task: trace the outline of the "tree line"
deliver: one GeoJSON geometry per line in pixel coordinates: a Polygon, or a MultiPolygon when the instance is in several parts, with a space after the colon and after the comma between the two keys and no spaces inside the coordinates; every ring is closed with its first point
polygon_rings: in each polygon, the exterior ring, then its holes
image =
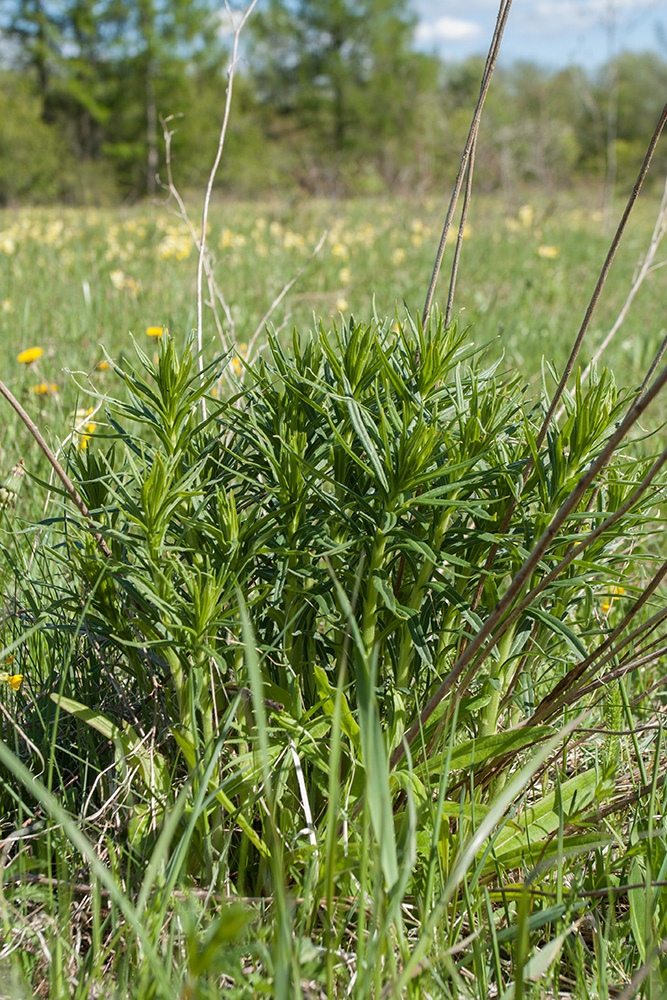
{"type": "MultiPolygon", "coordinates": [[[[217,0],[0,0],[0,204],[34,201],[108,202],[154,194],[164,178],[164,120],[171,115],[175,182],[185,188],[202,185],[214,155],[224,101],[230,37],[217,0]]],[[[235,106],[219,186],[241,197],[272,189],[331,194],[375,193],[387,190],[425,191],[455,171],[479,89],[483,57],[450,63],[414,48],[415,14],[408,0],[268,0],[249,21],[235,83],[235,106]]],[[[667,93],[667,61],[651,52],[622,55],[594,73],[575,66],[553,73],[527,62],[497,71],[485,109],[476,169],[477,184],[491,190],[522,182],[557,187],[587,176],[625,181],[634,175],[667,93]]],[[[658,157],[667,165],[664,141],[658,157]]]]}

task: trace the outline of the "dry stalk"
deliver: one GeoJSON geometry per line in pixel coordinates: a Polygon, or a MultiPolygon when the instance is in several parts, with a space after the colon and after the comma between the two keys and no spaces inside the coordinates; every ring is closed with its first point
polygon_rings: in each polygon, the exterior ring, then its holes
{"type": "MultiPolygon", "coordinates": [[[[257,0],[251,2],[236,25],[229,1],[225,0],[225,6],[231,24],[234,30],[231,59],[228,72],[228,80],[224,113],[214,162],[209,175],[203,206],[197,270],[197,332],[198,366],[202,377],[204,372],[203,349],[203,284],[204,258],[206,254],[206,239],[209,211],[213,186],[222,156],[226,137],[231,107],[235,71],[238,60],[238,50],[240,35],[252,11],[257,4],[257,0]]],[[[202,398],[202,418],[206,420],[206,400],[202,398]]]]}
{"type": "MultiPolygon", "coordinates": [[[[426,326],[429,318],[434,294],[456,206],[466,172],[470,166],[469,183],[471,183],[474,152],[482,112],[499,52],[500,45],[511,6],[511,0],[501,0],[499,12],[487,59],[479,96],[462,156],[449,205],[422,313],[422,325],[426,326]]],[[[462,237],[463,230],[460,226],[459,243],[462,237]]],[[[453,299],[453,286],[449,294],[453,299]]],[[[458,263],[458,257],[455,257],[455,268],[458,263]]],[[[453,280],[455,282],[456,271],[454,269],[453,280]]]]}
{"type": "MultiPolygon", "coordinates": [[[[634,299],[645,279],[653,268],[656,253],[667,230],[667,176],[666,178],[662,198],[647,251],[639,260],[635,272],[630,290],[616,320],[582,372],[581,379],[583,384],[592,367],[600,358],[624,322],[634,299]]],[[[667,337],[663,343],[647,374],[640,391],[644,391],[656,369],[667,346],[667,337]]],[[[564,408],[561,404],[555,419],[560,420],[564,413],[564,408]]]]}
{"type": "MultiPolygon", "coordinates": [[[[536,439],[535,447],[538,452],[544,441],[550,424],[559,405],[567,384],[607,278],[630,215],[639,194],[650,165],[657,144],[667,120],[667,103],[659,119],[648,146],[646,154],[612,242],[561,379],[536,439]]],[[[481,574],[477,592],[471,610],[476,610],[482,595],[485,579],[494,562],[498,549],[498,542],[492,546],[481,574]]],[[[520,495],[512,498],[499,530],[500,536],[507,530],[520,499],[520,495]]],[[[644,392],[661,358],[667,344],[663,344],[645,379],[640,392],[644,392]]],[[[533,456],[529,453],[522,477],[522,490],[525,485],[533,469],[533,456]]]]}
{"type": "Polygon", "coordinates": [[[36,441],[63,485],[68,495],[83,517],[87,528],[94,539],[101,553],[107,558],[111,558],[111,553],[104,538],[97,529],[90,513],[83,499],[43,437],[39,429],[32,419],[4,383],[0,380],[0,392],[10,404],[36,441]]]}
{"type": "MultiPolygon", "coordinates": [[[[545,439],[550,424],[558,407],[581,347],[610,270],[631,213],[638,197],[649,168],[654,152],[667,120],[667,103],[663,109],[648,146],[647,151],[613,239],[580,328],[562,376],[536,440],[536,448],[538,451],[545,439]]],[[[529,469],[533,466],[529,463],[529,469]]]]}
{"type": "MultiPolygon", "coordinates": [[[[234,338],[234,323],[231,311],[228,304],[215,280],[213,269],[214,264],[210,252],[204,252],[203,264],[206,275],[209,292],[209,305],[212,310],[217,329],[224,351],[229,350],[234,338]],[[216,305],[216,300],[220,303],[229,327],[230,343],[227,343],[216,305]]],[[[167,187],[170,195],[178,205],[178,210],[175,214],[184,221],[198,253],[201,253],[200,239],[190,218],[184,201],[174,182],[172,168],[171,145],[174,131],[168,127],[176,116],[172,115],[161,119],[165,144],[165,161],[167,173],[167,187]]]]}
{"type": "Polygon", "coordinates": [[[624,419],[618,426],[599,455],[591,464],[560,508],[520,569],[509,584],[504,594],[479,631],[461,653],[451,670],[407,732],[403,741],[396,749],[391,758],[390,767],[394,768],[437,707],[461,677],[464,671],[482,649],[483,645],[489,640],[485,653],[495,645],[498,627],[543,557],[549,546],[569,516],[578,506],[585,492],[608,462],[618,446],[655,397],[667,382],[667,367],[665,367],[648,391],[635,401],[624,419]]]}

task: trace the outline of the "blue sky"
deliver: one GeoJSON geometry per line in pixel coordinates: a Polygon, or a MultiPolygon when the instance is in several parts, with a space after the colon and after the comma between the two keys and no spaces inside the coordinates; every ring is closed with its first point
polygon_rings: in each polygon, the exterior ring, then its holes
{"type": "MultiPolygon", "coordinates": [[[[667,5],[664,0],[514,0],[501,49],[501,62],[507,64],[519,59],[537,62],[547,67],[556,68],[575,63],[585,67],[597,67],[617,52],[654,50],[667,59],[667,5]]],[[[417,31],[417,44],[426,51],[436,51],[447,59],[459,60],[474,54],[486,54],[496,21],[498,6],[497,0],[413,0],[420,21],[417,31]]]]}

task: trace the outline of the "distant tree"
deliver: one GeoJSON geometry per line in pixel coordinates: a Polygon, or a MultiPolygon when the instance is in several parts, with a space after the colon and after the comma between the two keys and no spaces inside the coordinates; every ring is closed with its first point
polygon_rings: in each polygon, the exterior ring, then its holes
{"type": "Polygon", "coordinates": [[[188,91],[187,76],[215,66],[218,86],[222,83],[222,62],[224,51],[221,41],[220,22],[220,4],[215,0],[114,0],[116,6],[124,10],[123,31],[117,38],[113,50],[113,76],[108,82],[114,91],[106,150],[114,158],[126,184],[130,184],[138,193],[154,194],[159,161],[160,126],[159,116],[184,110],[183,99],[188,91]]]}
{"type": "Polygon", "coordinates": [[[59,124],[77,159],[106,157],[114,164],[122,187],[139,194],[154,192],[160,139],[159,112],[171,113],[181,94],[188,93],[187,76],[221,58],[219,4],[214,0],[0,0],[0,29],[8,43],[6,60],[32,74],[42,101],[42,117],[45,122],[59,124]]]}
{"type": "Polygon", "coordinates": [[[432,60],[416,55],[412,49],[415,21],[409,0],[269,0],[268,6],[248,25],[252,39],[250,64],[259,99],[266,109],[275,134],[290,129],[309,136],[319,149],[322,159],[369,151],[390,137],[399,137],[409,129],[417,95],[431,71],[432,60]]]}
{"type": "Polygon", "coordinates": [[[5,39],[5,64],[15,69],[29,71],[41,100],[41,117],[45,123],[61,125],[74,155],[81,158],[98,156],[103,138],[103,127],[108,115],[100,73],[111,39],[122,31],[122,12],[118,6],[118,0],[0,0],[0,29],[5,39]]]}
{"type": "Polygon", "coordinates": [[[71,167],[65,143],[57,129],[43,121],[40,97],[27,77],[3,71],[0,75],[0,205],[7,205],[24,200],[47,202],[66,196],[71,167]]]}

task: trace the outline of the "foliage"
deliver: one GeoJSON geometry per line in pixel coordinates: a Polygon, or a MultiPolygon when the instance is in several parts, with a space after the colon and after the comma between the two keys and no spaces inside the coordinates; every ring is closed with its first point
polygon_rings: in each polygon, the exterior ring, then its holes
{"type": "MultiPolygon", "coordinates": [[[[415,49],[413,12],[406,0],[369,0],[363,3],[291,3],[275,0],[257,11],[249,21],[250,38],[235,72],[242,99],[238,104],[221,179],[227,190],[247,197],[276,189],[340,195],[432,190],[454,175],[468,124],[468,109],[477,99],[483,59],[477,57],[453,64],[415,49]]],[[[156,193],[156,175],[165,171],[160,117],[180,116],[174,150],[179,180],[197,186],[216,146],[227,59],[216,5],[207,0],[140,0],[68,0],[64,3],[5,0],[0,6],[0,26],[7,40],[1,64],[13,89],[35,101],[28,116],[33,133],[44,138],[45,165],[22,173],[7,151],[0,153],[2,175],[21,174],[10,197],[30,202],[61,197],[83,202],[156,193]],[[54,164],[53,145],[69,154],[54,164]],[[49,186],[40,178],[54,176],[49,186]]],[[[629,184],[643,155],[642,144],[659,114],[666,69],[659,54],[624,54],[597,71],[573,67],[554,72],[524,62],[497,71],[487,104],[477,159],[477,183],[482,189],[509,192],[519,181],[552,189],[586,178],[608,176],[607,163],[614,160],[618,183],[629,184]]],[[[17,117],[22,145],[38,151],[43,146],[29,144],[24,119],[17,117]]]]}
{"type": "Polygon", "coordinates": [[[40,102],[32,93],[26,81],[11,74],[2,73],[0,90],[0,204],[15,203],[27,196],[34,201],[49,202],[64,194],[64,182],[66,166],[68,159],[64,142],[56,130],[41,120],[40,102]]]}

